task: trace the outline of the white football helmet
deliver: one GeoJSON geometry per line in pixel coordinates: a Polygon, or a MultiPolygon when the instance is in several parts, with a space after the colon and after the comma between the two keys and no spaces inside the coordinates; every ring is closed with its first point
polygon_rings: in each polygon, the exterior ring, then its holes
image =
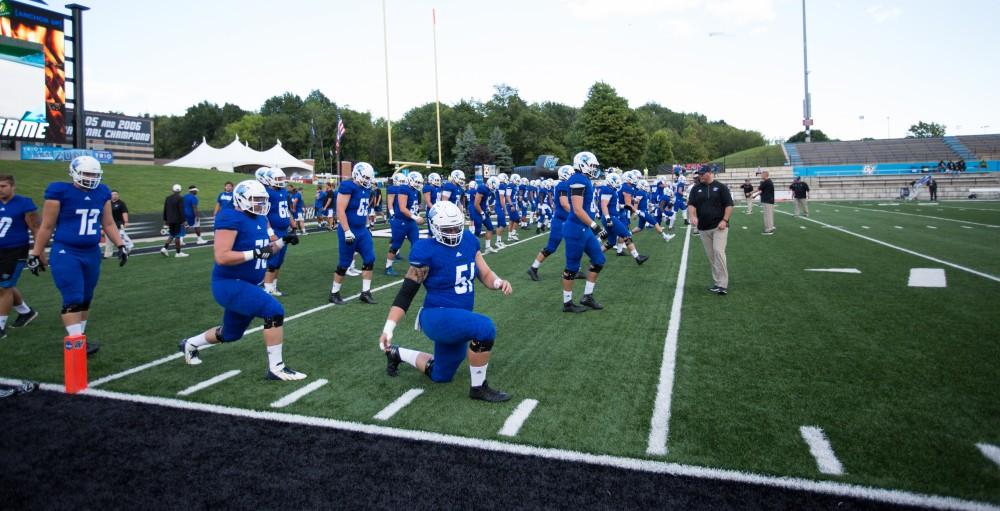
{"type": "Polygon", "coordinates": [[[519,185],[521,182],[521,176],[518,174],[514,173],[510,175],[510,182],[515,185],[519,185]]]}
{"type": "Polygon", "coordinates": [[[391,180],[392,178],[392,184],[396,186],[402,186],[408,183],[408,179],[406,175],[402,172],[398,172],[393,174],[391,180]]]}
{"type": "Polygon", "coordinates": [[[409,185],[416,190],[421,190],[424,184],[424,179],[422,175],[417,172],[412,172],[408,175],[409,185]]]}
{"type": "Polygon", "coordinates": [[[470,181],[467,185],[468,190],[471,191],[475,191],[478,187],[478,183],[475,181],[470,181]]]}
{"type": "Polygon", "coordinates": [[[434,186],[441,186],[442,180],[440,174],[436,173],[430,173],[427,179],[428,183],[434,186]]]}
{"type": "Polygon", "coordinates": [[[466,178],[465,174],[461,169],[456,169],[451,172],[450,177],[451,182],[457,185],[464,185],[466,178]]]}
{"type": "Polygon", "coordinates": [[[505,184],[509,183],[509,178],[507,174],[505,173],[500,173],[496,176],[501,184],[505,184]]]}
{"type": "Polygon", "coordinates": [[[270,198],[263,184],[255,180],[245,180],[236,185],[233,191],[233,202],[236,209],[258,215],[267,215],[270,208],[270,198]]]}
{"type": "Polygon", "coordinates": [[[269,187],[282,188],[286,186],[286,175],[282,169],[277,167],[261,167],[256,173],[256,177],[258,181],[265,186],[269,187]]]}
{"type": "Polygon", "coordinates": [[[569,165],[563,165],[558,168],[557,173],[558,177],[560,181],[564,181],[568,180],[570,176],[574,173],[573,167],[569,165]]]}
{"type": "Polygon", "coordinates": [[[103,176],[103,171],[98,160],[90,156],[78,156],[72,160],[69,166],[69,173],[75,183],[82,188],[91,190],[96,189],[99,185],[103,176]]]}
{"type": "Polygon", "coordinates": [[[585,174],[593,179],[599,176],[599,162],[594,154],[590,152],[584,151],[574,155],[573,166],[574,170],[585,174]]]}
{"type": "Polygon", "coordinates": [[[630,172],[623,172],[625,173],[621,174],[622,180],[626,183],[634,186],[636,183],[635,175],[630,172]]]}
{"type": "Polygon", "coordinates": [[[619,175],[614,173],[609,173],[605,179],[605,184],[613,189],[617,190],[621,188],[623,182],[623,178],[619,175]]]}
{"type": "Polygon", "coordinates": [[[449,201],[437,201],[430,209],[427,213],[431,232],[435,240],[447,246],[454,247],[460,245],[465,229],[465,218],[458,206],[454,203],[449,201]]]}
{"type": "Polygon", "coordinates": [[[375,175],[373,167],[367,162],[357,162],[352,169],[352,180],[358,185],[362,187],[369,187],[374,178],[375,175]]]}
{"type": "Polygon", "coordinates": [[[487,188],[491,191],[496,191],[500,184],[500,179],[496,176],[491,176],[486,180],[486,184],[487,188]]]}
{"type": "Polygon", "coordinates": [[[648,182],[644,179],[639,179],[637,182],[637,187],[642,191],[647,192],[651,192],[650,187],[648,182]]]}

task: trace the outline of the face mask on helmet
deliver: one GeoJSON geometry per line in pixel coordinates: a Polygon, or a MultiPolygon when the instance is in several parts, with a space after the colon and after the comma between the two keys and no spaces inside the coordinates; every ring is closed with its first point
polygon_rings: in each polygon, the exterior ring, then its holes
{"type": "Polygon", "coordinates": [[[94,158],[90,156],[80,156],[72,160],[69,168],[69,172],[74,182],[82,188],[87,189],[96,189],[99,185],[103,176],[103,171],[99,162],[94,158]]]}
{"type": "Polygon", "coordinates": [[[365,188],[369,187],[374,178],[374,170],[372,166],[365,162],[360,162],[355,164],[352,170],[352,178],[357,185],[365,188]]]}
{"type": "Polygon", "coordinates": [[[428,214],[432,235],[436,241],[451,247],[458,246],[461,242],[465,227],[464,217],[458,207],[454,203],[447,201],[439,201],[429,210],[428,214]]]}
{"type": "Polygon", "coordinates": [[[239,183],[234,189],[233,196],[234,206],[239,210],[259,215],[267,215],[270,208],[270,202],[269,195],[261,182],[250,180],[239,183]]]}

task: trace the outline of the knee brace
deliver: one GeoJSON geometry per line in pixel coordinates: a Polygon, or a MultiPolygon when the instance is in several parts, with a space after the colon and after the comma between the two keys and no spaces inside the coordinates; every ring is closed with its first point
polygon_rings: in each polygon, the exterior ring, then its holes
{"type": "Polygon", "coordinates": [[[491,340],[486,341],[486,340],[481,341],[479,340],[472,340],[469,345],[470,350],[475,353],[482,353],[491,351],[495,341],[491,340]]]}
{"type": "Polygon", "coordinates": [[[347,268],[340,266],[338,266],[335,271],[336,274],[342,276],[342,277],[346,275],[347,268]]]}
{"type": "Polygon", "coordinates": [[[283,315],[275,315],[264,318],[264,323],[263,327],[265,330],[276,327],[280,327],[283,325],[284,317],[283,315]]]}
{"type": "Polygon", "coordinates": [[[434,359],[432,358],[428,360],[425,366],[424,372],[426,376],[430,378],[432,374],[432,371],[434,363],[434,359]]]}
{"type": "Polygon", "coordinates": [[[625,245],[633,243],[633,238],[630,236],[623,238],[623,243],[627,244],[625,245]]]}
{"type": "Polygon", "coordinates": [[[83,312],[88,310],[83,303],[78,304],[71,304],[66,306],[61,309],[61,314],[74,313],[83,312]]]}
{"type": "Polygon", "coordinates": [[[374,262],[369,262],[371,263],[364,263],[362,267],[362,271],[372,271],[374,267],[374,262]]]}
{"type": "Polygon", "coordinates": [[[589,271],[595,273],[599,273],[603,270],[603,265],[599,264],[591,264],[589,268],[589,271]]]}
{"type": "Polygon", "coordinates": [[[223,335],[223,329],[220,325],[215,331],[215,335],[217,340],[224,343],[229,342],[234,342],[238,340],[242,337],[242,333],[240,336],[230,339],[225,338],[223,335]]]}
{"type": "Polygon", "coordinates": [[[542,253],[543,257],[549,257],[553,252],[548,250],[547,247],[546,247],[541,250],[541,255],[542,253]]]}
{"type": "Polygon", "coordinates": [[[615,245],[614,241],[613,241],[609,238],[605,240],[604,239],[603,245],[605,249],[610,249],[614,247],[615,245]]]}
{"type": "Polygon", "coordinates": [[[576,277],[578,272],[576,271],[572,271],[566,268],[563,272],[562,276],[564,280],[568,280],[570,281],[575,280],[576,277]]]}
{"type": "Polygon", "coordinates": [[[266,272],[269,273],[276,273],[280,268],[280,266],[275,266],[277,267],[267,267],[266,272]]]}

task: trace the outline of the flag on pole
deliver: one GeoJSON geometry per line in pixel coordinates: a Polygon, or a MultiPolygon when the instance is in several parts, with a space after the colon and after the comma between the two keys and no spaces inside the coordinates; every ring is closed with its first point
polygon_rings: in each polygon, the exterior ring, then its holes
{"type": "Polygon", "coordinates": [[[340,152],[340,148],[341,140],[346,131],[342,118],[338,110],[337,116],[336,139],[336,151],[338,155],[340,152]]]}

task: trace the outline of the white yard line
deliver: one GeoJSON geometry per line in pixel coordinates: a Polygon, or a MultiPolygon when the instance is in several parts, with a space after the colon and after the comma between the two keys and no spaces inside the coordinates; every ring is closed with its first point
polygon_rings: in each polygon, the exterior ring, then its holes
{"type": "Polygon", "coordinates": [[[293,404],[303,397],[317,390],[327,384],[329,380],[323,379],[318,379],[301,388],[270,404],[271,408],[283,408],[293,404]]]}
{"type": "Polygon", "coordinates": [[[816,461],[818,470],[823,474],[834,475],[843,475],[844,471],[842,465],[835,455],[829,442],[821,428],[812,426],[802,426],[800,429],[800,434],[807,444],[812,455],[816,461]]]}
{"type": "Polygon", "coordinates": [[[816,268],[810,269],[808,268],[803,271],[816,272],[843,273],[852,274],[860,274],[862,273],[859,269],[855,268],[816,268]]]}
{"type": "MultiPolygon", "coordinates": [[[[178,352],[155,360],[139,366],[132,368],[97,379],[89,383],[89,387],[94,387],[132,375],[177,359],[183,357],[182,353],[178,352]]],[[[335,306],[336,305],[328,303],[296,314],[285,318],[285,323],[335,306]]],[[[404,279],[400,279],[371,289],[372,294],[373,293],[401,284],[404,279]]],[[[548,235],[548,233],[541,233],[525,239],[507,244],[507,247],[509,247],[532,240],[539,237],[548,235]]],[[[263,329],[262,325],[244,331],[244,336],[254,333],[263,329]]],[[[360,293],[344,298],[345,302],[360,298],[360,293]]],[[[199,349],[203,350],[216,345],[211,344],[199,349]]]]}
{"type": "MultiPolygon", "coordinates": [[[[1000,277],[999,277],[940,259],[892,244],[838,227],[831,227],[834,229],[843,233],[863,239],[912,255],[919,257],[960,270],[1000,283],[1000,277]]],[[[829,225],[817,220],[809,218],[804,219],[821,225],[829,225]]],[[[791,216],[791,214],[781,211],[777,212],[791,216]]]]}
{"type": "Polygon", "coordinates": [[[1000,228],[1000,225],[995,225],[962,220],[928,215],[908,213],[903,212],[874,209],[861,207],[860,209],[867,211],[902,215],[927,218],[938,220],[948,221],[995,228],[1000,228]]]}
{"type": "Polygon", "coordinates": [[[389,419],[405,407],[410,404],[413,400],[424,392],[424,390],[419,388],[415,388],[409,390],[375,415],[374,419],[385,421],[389,419]]]}
{"type": "Polygon", "coordinates": [[[1000,447],[993,445],[985,443],[977,443],[976,446],[984,456],[996,464],[1000,468],[1000,447]]]}
{"type": "Polygon", "coordinates": [[[524,423],[538,404],[538,401],[533,399],[525,399],[519,404],[505,422],[498,434],[504,436],[513,437],[517,435],[524,423]]]}
{"type": "MultiPolygon", "coordinates": [[[[924,494],[899,490],[870,487],[833,481],[774,476],[732,470],[703,467],[628,457],[594,454],[562,449],[540,447],[416,430],[410,430],[332,419],[268,411],[261,411],[195,402],[171,398],[144,396],[89,388],[80,394],[87,396],[227,416],[323,428],[476,449],[485,451],[536,457],[544,459],[579,463],[651,473],[739,483],[841,496],[899,505],[936,509],[954,509],[966,511],[1000,511],[1000,506],[990,503],[973,501],[946,496],[924,494]]],[[[62,385],[42,383],[39,388],[44,391],[65,392],[62,385]]],[[[10,385],[19,384],[20,380],[0,379],[0,384],[10,385]]]]}
{"type": "Polygon", "coordinates": [[[669,425],[672,402],[672,392],[674,383],[677,351],[677,346],[689,253],[690,240],[692,231],[689,226],[686,233],[668,325],[668,329],[664,344],[659,380],[651,421],[646,454],[655,455],[667,455],[667,445],[669,434],[669,425]]]}
{"type": "Polygon", "coordinates": [[[201,390],[238,375],[242,371],[238,370],[231,370],[187,388],[177,393],[180,396],[187,396],[201,390]]]}

